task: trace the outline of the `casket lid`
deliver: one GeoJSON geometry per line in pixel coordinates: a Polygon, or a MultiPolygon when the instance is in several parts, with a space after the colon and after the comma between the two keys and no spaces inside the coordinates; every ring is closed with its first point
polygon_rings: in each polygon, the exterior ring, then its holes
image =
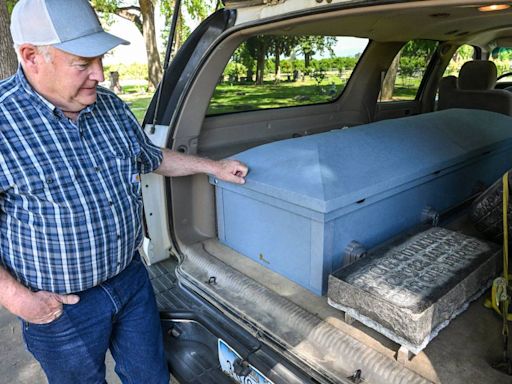
{"type": "Polygon", "coordinates": [[[243,189],[256,192],[323,213],[332,211],[393,189],[410,188],[411,184],[425,182],[425,178],[449,167],[458,165],[492,150],[509,147],[512,143],[512,118],[498,113],[479,110],[450,109],[442,111],[403,118],[382,121],[345,129],[293,139],[284,140],[252,148],[232,157],[247,164],[250,169],[245,186],[216,182],[220,187],[232,190],[243,189]]]}

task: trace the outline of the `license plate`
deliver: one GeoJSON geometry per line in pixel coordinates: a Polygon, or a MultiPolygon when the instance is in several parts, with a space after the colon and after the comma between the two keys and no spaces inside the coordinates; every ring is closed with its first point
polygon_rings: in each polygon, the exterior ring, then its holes
{"type": "Polygon", "coordinates": [[[273,382],[266,378],[264,375],[251,365],[248,366],[249,370],[248,374],[244,376],[240,376],[235,373],[234,367],[236,359],[242,360],[240,355],[224,341],[222,339],[218,339],[218,347],[219,361],[223,372],[230,377],[237,383],[244,384],[273,384],[273,382]]]}

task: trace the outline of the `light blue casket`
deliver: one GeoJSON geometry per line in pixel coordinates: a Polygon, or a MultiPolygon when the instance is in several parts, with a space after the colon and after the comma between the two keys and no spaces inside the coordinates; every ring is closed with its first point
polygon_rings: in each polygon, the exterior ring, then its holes
{"type": "Polygon", "coordinates": [[[270,269],[288,278],[319,295],[326,293],[328,275],[346,263],[347,246],[354,241],[370,248],[420,223],[424,209],[430,207],[441,213],[461,203],[476,192],[493,182],[512,166],[512,117],[487,111],[454,109],[404,118],[382,121],[346,129],[299,138],[280,141],[253,148],[233,157],[246,163],[251,168],[246,184],[241,186],[210,179],[216,186],[218,236],[221,242],[270,269]]]}

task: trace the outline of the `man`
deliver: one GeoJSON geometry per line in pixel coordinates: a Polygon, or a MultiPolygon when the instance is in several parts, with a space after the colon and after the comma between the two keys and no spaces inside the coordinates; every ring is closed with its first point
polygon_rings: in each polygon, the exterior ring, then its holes
{"type": "Polygon", "coordinates": [[[179,176],[205,172],[227,181],[243,184],[248,168],[235,160],[212,161],[161,149],[151,144],[124,103],[113,94],[96,86],[103,80],[102,55],[117,45],[129,43],[103,31],[87,0],[20,0],[12,12],[11,31],[21,66],[14,76],[0,83],[0,304],[22,319],[24,338],[28,349],[40,363],[51,383],[105,383],[105,352],[110,349],[116,362],[116,371],[124,383],[168,383],[169,377],[164,357],[160,325],[152,289],[137,250],[141,243],[141,200],[139,174],[153,171],[166,176],[179,176]]]}

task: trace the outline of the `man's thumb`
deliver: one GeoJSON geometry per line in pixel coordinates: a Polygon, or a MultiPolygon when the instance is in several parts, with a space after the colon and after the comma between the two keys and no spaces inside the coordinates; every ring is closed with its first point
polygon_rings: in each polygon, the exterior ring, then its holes
{"type": "Polygon", "coordinates": [[[79,302],[80,298],[78,295],[74,295],[70,294],[72,295],[58,295],[58,300],[63,304],[75,304],[79,302]]]}

